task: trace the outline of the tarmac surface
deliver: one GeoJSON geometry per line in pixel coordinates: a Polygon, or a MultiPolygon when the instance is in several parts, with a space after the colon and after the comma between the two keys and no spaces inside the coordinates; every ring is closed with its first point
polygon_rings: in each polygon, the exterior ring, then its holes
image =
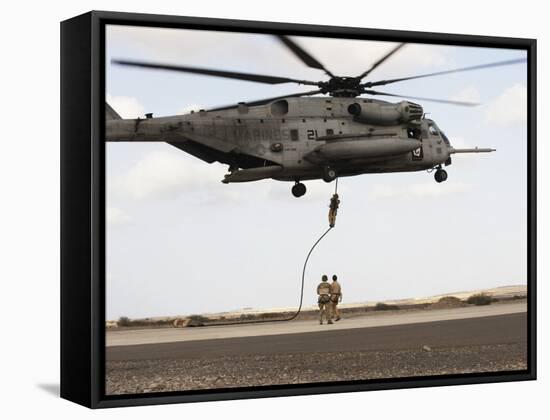
{"type": "Polygon", "coordinates": [[[178,342],[111,347],[106,350],[107,361],[121,361],[153,359],[161,360],[180,358],[206,358],[224,356],[261,354],[266,355],[272,354],[322,351],[327,352],[352,351],[395,350],[423,347],[428,344],[431,348],[438,347],[463,346],[518,343],[526,341],[527,323],[526,313],[511,314],[421,323],[384,326],[379,327],[342,329],[330,331],[262,336],[238,337],[207,340],[195,340],[178,342]]]}
{"type": "Polygon", "coordinates": [[[240,326],[122,331],[110,332],[111,344],[106,350],[106,395],[210,389],[223,389],[256,386],[363,380],[487,372],[518,371],[527,369],[527,318],[526,305],[514,303],[482,307],[362,315],[357,318],[346,319],[332,325],[319,325],[315,320],[240,326]],[[128,343],[156,338],[166,339],[177,336],[180,341],[134,344],[128,343]],[[126,345],[112,345],[114,335],[126,345]],[[162,335],[167,330],[178,335],[162,335]]]}
{"type": "Polygon", "coordinates": [[[107,347],[106,352],[106,391],[107,395],[210,389],[224,389],[257,386],[364,380],[488,372],[519,371],[527,369],[526,312],[501,315],[419,323],[292,334],[240,337],[180,342],[107,347]]]}
{"type": "Polygon", "coordinates": [[[447,309],[418,310],[406,311],[387,311],[371,312],[364,315],[342,320],[331,325],[321,325],[315,320],[310,320],[283,322],[274,322],[225,326],[214,326],[187,328],[154,328],[131,330],[123,330],[106,331],[106,347],[196,341],[245,337],[252,337],[291,334],[300,334],[316,332],[335,331],[397,325],[403,325],[462,319],[468,319],[525,312],[527,308],[525,302],[514,303],[498,304],[447,309]]]}

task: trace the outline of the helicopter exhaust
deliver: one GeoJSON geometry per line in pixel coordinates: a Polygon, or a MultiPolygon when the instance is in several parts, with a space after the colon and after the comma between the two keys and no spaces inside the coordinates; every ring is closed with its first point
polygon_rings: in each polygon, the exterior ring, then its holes
{"type": "Polygon", "coordinates": [[[456,149],[452,147],[448,149],[450,154],[457,153],[485,153],[492,152],[496,151],[496,149],[488,148],[477,148],[479,147],[472,148],[456,149]]]}

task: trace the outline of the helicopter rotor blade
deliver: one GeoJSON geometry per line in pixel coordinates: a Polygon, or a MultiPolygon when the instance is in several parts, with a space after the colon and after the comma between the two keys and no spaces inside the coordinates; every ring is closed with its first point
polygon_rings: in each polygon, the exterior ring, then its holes
{"type": "Polygon", "coordinates": [[[361,79],[365,77],[389,58],[395,53],[407,44],[404,43],[400,43],[377,61],[367,70],[356,78],[361,79]]]}
{"type": "Polygon", "coordinates": [[[289,38],[285,36],[280,35],[278,37],[284,45],[288,47],[297,57],[309,67],[318,69],[322,70],[331,77],[335,77],[324,65],[317,60],[311,55],[289,38]]]}
{"type": "Polygon", "coordinates": [[[296,83],[306,85],[318,86],[317,82],[274,76],[246,73],[236,72],[212,69],[205,68],[191,67],[177,65],[163,64],[126,60],[113,59],[112,62],[114,64],[137,67],[143,68],[167,70],[205,75],[219,77],[269,84],[296,83]]]}
{"type": "MultiPolygon", "coordinates": [[[[276,100],[281,99],[296,97],[309,96],[317,94],[323,92],[320,90],[315,90],[313,91],[297,93],[267,98],[262,99],[248,102],[244,102],[244,105],[249,106],[256,106],[265,104],[276,100]]],[[[232,105],[222,106],[207,110],[209,111],[219,111],[234,108],[239,104],[234,104],[232,105]]]]}
{"type": "Polygon", "coordinates": [[[417,100],[427,101],[440,103],[453,105],[466,106],[471,107],[481,105],[478,103],[469,102],[461,101],[457,101],[440,99],[432,98],[419,97],[382,92],[373,90],[366,89],[361,92],[371,95],[377,95],[406,98],[417,100]]]}
{"type": "Polygon", "coordinates": [[[515,64],[528,61],[525,59],[513,59],[509,60],[485,64],[472,66],[426,74],[393,79],[376,81],[374,82],[367,82],[360,85],[365,88],[369,88],[375,86],[385,85],[398,82],[409,80],[429,77],[455,73],[475,70],[494,67],[497,67],[515,64]]]}

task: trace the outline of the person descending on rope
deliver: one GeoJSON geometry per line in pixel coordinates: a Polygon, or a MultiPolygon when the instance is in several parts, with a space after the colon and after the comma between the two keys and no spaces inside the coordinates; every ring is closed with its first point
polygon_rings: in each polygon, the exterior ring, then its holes
{"type": "Polygon", "coordinates": [[[340,203],[339,197],[337,193],[335,193],[330,200],[328,219],[329,219],[329,225],[332,229],[335,225],[336,217],[338,208],[340,203]]]}

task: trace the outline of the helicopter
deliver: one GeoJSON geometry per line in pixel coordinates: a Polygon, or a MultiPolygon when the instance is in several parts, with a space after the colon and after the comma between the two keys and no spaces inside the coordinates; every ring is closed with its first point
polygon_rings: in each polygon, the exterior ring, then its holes
{"type": "Polygon", "coordinates": [[[393,79],[373,81],[363,81],[373,71],[407,44],[399,43],[358,76],[348,77],[335,75],[301,46],[287,36],[279,35],[277,39],[307,66],[321,70],[330,78],[325,81],[313,81],[267,75],[121,59],[113,59],[112,64],[137,68],[189,73],[269,84],[295,83],[301,85],[316,86],[314,90],[195,111],[182,115],[154,117],[152,113],[145,114],[144,118],[124,119],[106,102],[106,142],[165,142],[208,163],[218,162],[228,165],[228,173],[223,177],[222,183],[248,182],[269,179],[294,183],[291,190],[294,197],[302,197],[307,191],[302,181],[318,179],[331,182],[338,178],[374,173],[434,171],[435,182],[445,182],[449,176],[444,168],[452,163],[451,155],[461,153],[484,153],[496,151],[491,148],[454,148],[443,130],[439,128],[435,121],[426,117],[423,107],[418,103],[406,100],[395,103],[370,97],[383,96],[472,107],[478,103],[408,96],[374,90],[375,87],[416,79],[514,64],[527,61],[523,59],[515,59],[393,79]]]}

